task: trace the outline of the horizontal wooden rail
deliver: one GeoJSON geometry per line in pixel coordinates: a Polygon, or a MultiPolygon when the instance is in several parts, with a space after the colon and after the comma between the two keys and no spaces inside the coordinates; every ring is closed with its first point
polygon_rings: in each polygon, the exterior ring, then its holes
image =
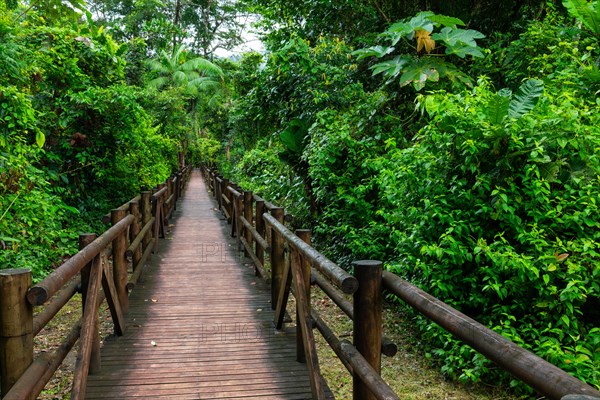
{"type": "Polygon", "coordinates": [[[168,189],[169,188],[165,186],[152,195],[153,198],[157,199],[161,197],[167,193],[168,189]]]}
{"type": "Polygon", "coordinates": [[[138,235],[127,249],[125,254],[128,259],[132,258],[134,253],[140,245],[146,234],[151,230],[156,219],[153,216],[145,225],[140,231],[138,235]]]}
{"type": "Polygon", "coordinates": [[[37,357],[25,372],[11,388],[2,400],[14,400],[33,399],[37,398],[47,383],[62,363],[79,338],[81,327],[81,320],[79,320],[71,329],[68,335],[58,348],[51,353],[43,353],[37,357]]]}
{"type": "Polygon", "coordinates": [[[260,260],[254,253],[251,246],[246,240],[245,238],[241,237],[240,240],[248,253],[249,257],[251,258],[254,263],[258,273],[261,277],[261,278],[265,280],[269,280],[270,279],[270,275],[265,269],[263,264],[260,260]]]}
{"type": "MultiPolygon", "coordinates": [[[[129,201],[116,208],[116,209],[126,211],[124,210],[128,210],[130,201],[138,202],[141,200],[141,196],[139,195],[129,201]]],[[[111,216],[110,212],[102,216],[102,221],[105,225],[106,224],[110,223],[111,217],[111,216]]]]}
{"type": "Polygon", "coordinates": [[[269,214],[263,214],[264,221],[268,224],[287,240],[288,243],[296,248],[303,256],[308,258],[312,262],[314,267],[326,276],[339,288],[346,294],[354,293],[358,287],[357,279],[351,275],[307,244],[295,235],[288,229],[269,214]]]}
{"type": "Polygon", "coordinates": [[[600,397],[600,392],[550,363],[512,342],[495,332],[390,272],[383,272],[383,279],[384,287],[421,313],[500,366],[550,399],[559,400],[563,397],[570,394],[579,394],[600,397]]]}
{"type": "Polygon", "coordinates": [[[44,310],[35,316],[33,322],[33,335],[36,336],[46,325],[80,289],[81,282],[81,278],[74,278],[71,283],[60,291],[59,295],[55,296],[52,300],[44,309],[44,310]]]}
{"type": "Polygon", "coordinates": [[[246,218],[242,217],[240,217],[240,219],[245,228],[252,234],[253,238],[260,247],[265,251],[269,251],[270,247],[268,243],[258,232],[246,218]]]}
{"type": "Polygon", "coordinates": [[[110,228],[89,245],[72,257],[50,274],[40,283],[34,286],[28,291],[27,298],[31,305],[42,305],[47,301],[67,282],[74,276],[88,263],[103,250],[133,222],[133,215],[129,215],[117,224],[110,228]]]}

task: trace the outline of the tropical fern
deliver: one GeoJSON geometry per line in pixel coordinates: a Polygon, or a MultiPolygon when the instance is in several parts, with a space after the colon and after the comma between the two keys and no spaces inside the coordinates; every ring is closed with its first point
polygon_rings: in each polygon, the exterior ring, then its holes
{"type": "Polygon", "coordinates": [[[596,35],[600,35],[600,1],[596,0],[595,1],[577,0],[563,0],[563,4],[571,15],[578,19],[596,35]]]}
{"type": "Polygon", "coordinates": [[[543,92],[544,84],[542,81],[534,79],[530,79],[521,85],[517,94],[510,101],[508,112],[509,117],[517,119],[521,117],[533,109],[537,103],[543,92]]]}
{"type": "Polygon", "coordinates": [[[517,94],[513,94],[509,89],[503,89],[493,96],[490,99],[485,107],[486,120],[492,124],[501,124],[506,117],[517,119],[529,112],[534,108],[543,92],[544,86],[543,82],[539,80],[531,79],[520,85],[517,94]]]}

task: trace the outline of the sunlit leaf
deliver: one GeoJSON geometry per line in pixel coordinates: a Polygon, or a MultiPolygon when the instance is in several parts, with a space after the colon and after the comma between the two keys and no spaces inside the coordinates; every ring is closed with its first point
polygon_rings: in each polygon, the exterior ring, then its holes
{"type": "Polygon", "coordinates": [[[393,78],[399,75],[402,71],[405,65],[414,60],[407,56],[398,56],[391,60],[376,64],[370,68],[373,70],[373,75],[383,74],[389,78],[393,78]]]}
{"type": "Polygon", "coordinates": [[[443,15],[432,15],[428,17],[428,19],[435,23],[448,27],[464,26],[465,25],[463,21],[457,18],[443,15]]]}
{"type": "Polygon", "coordinates": [[[543,92],[544,88],[544,83],[540,80],[530,79],[520,86],[518,93],[512,99],[509,106],[509,116],[512,118],[518,119],[533,109],[537,103],[543,92]]]}
{"type": "Polygon", "coordinates": [[[374,46],[369,48],[361,49],[357,50],[351,53],[353,55],[357,55],[359,60],[365,58],[374,56],[380,58],[394,51],[394,47],[380,46],[374,46]]]}
{"type": "Polygon", "coordinates": [[[38,130],[36,133],[36,144],[41,148],[44,146],[46,138],[44,134],[44,133],[38,130]]]}

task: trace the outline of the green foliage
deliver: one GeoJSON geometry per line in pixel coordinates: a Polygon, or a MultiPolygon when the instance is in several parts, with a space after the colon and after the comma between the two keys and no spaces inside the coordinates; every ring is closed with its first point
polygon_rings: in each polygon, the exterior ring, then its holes
{"type": "Polygon", "coordinates": [[[148,60],[147,64],[150,70],[160,76],[149,81],[147,85],[159,89],[164,86],[172,87],[182,87],[187,92],[191,94],[197,94],[199,90],[205,90],[215,85],[218,85],[223,78],[223,71],[216,65],[201,57],[194,57],[190,59],[186,59],[186,47],[181,45],[176,48],[171,56],[164,50],[160,52],[158,59],[154,59],[148,60]]]}
{"type": "Polygon", "coordinates": [[[472,81],[453,64],[443,59],[440,51],[439,42],[445,47],[444,56],[454,55],[460,58],[470,57],[484,57],[475,40],[485,37],[479,31],[457,28],[465,24],[459,19],[436,14],[428,11],[419,13],[409,20],[393,24],[379,36],[391,45],[386,47],[377,46],[356,50],[352,54],[357,55],[359,60],[368,57],[383,58],[396,51],[395,47],[402,39],[408,42],[404,44],[412,47],[408,41],[416,40],[416,52],[405,53],[406,47],[400,48],[403,53],[385,61],[372,65],[373,75],[381,74],[390,81],[398,79],[401,87],[410,84],[418,91],[424,88],[427,82],[437,82],[442,78],[446,78],[455,83],[460,83],[470,86],[472,81]],[[433,33],[435,28],[442,28],[437,32],[433,33]]]}
{"type": "Polygon", "coordinates": [[[18,143],[3,146],[0,152],[0,230],[2,234],[0,240],[0,264],[4,268],[31,268],[35,282],[42,279],[50,268],[59,264],[65,255],[75,253],[77,244],[77,230],[81,225],[74,223],[79,217],[78,210],[65,204],[60,197],[55,194],[47,180],[45,173],[31,164],[31,160],[38,160],[41,150],[18,143]]]}
{"type": "MultiPolygon", "coordinates": [[[[354,53],[362,57],[375,57],[371,64],[357,65],[343,56],[353,51],[344,42],[341,53],[333,52],[335,41],[325,36],[311,41],[279,32],[279,42],[270,42],[273,52],[263,67],[257,55],[244,59],[235,79],[241,86],[230,119],[230,133],[221,137],[229,157],[220,159],[231,178],[277,202],[294,199],[305,207],[301,219],[313,224],[316,245],[343,266],[360,257],[388,260],[387,267],[477,320],[587,382],[597,385],[600,361],[598,357],[600,293],[598,264],[600,187],[598,85],[595,73],[599,52],[597,39],[586,29],[571,26],[550,9],[544,21],[532,20],[516,41],[511,34],[493,34],[489,51],[477,47],[478,33],[462,28],[459,20],[426,12],[387,29],[382,42],[354,53]],[[481,76],[473,89],[465,92],[465,85],[437,85],[438,90],[417,96],[416,109],[389,85],[374,88],[363,74],[369,70],[404,84],[428,84],[457,72],[459,67],[472,75],[489,73],[492,78],[481,76]],[[305,170],[293,169],[277,157],[283,151],[300,157],[305,170]],[[308,134],[303,133],[302,120],[307,124],[308,134]]],[[[439,361],[445,374],[464,380],[509,381],[489,361],[420,316],[415,318],[431,357],[439,361]]],[[[524,394],[529,389],[513,381],[516,390],[524,394]]]]}
{"type": "MultiPolygon", "coordinates": [[[[547,88],[546,96],[540,96],[541,82],[529,81],[523,84],[520,96],[514,97],[516,113],[506,120],[508,98],[500,100],[487,81],[481,80],[473,94],[451,95],[440,93],[420,101],[434,118],[410,148],[393,151],[379,178],[383,198],[389,202],[383,215],[397,246],[396,253],[402,255],[390,268],[423,286],[428,292],[460,309],[521,345],[531,349],[562,368],[589,382],[598,382],[597,331],[593,326],[600,297],[597,262],[600,240],[596,210],[600,195],[598,180],[600,165],[594,151],[599,141],[597,104],[583,97],[574,97],[561,85],[547,88]],[[499,104],[504,115],[490,124],[490,109],[499,104]],[[539,98],[536,107],[531,107],[533,98],[539,98]]],[[[424,334],[442,347],[433,353],[440,358],[447,373],[465,379],[478,379],[489,370],[489,363],[479,360],[473,364],[473,354],[449,339],[448,335],[421,322],[424,334]]]]}
{"type": "Polygon", "coordinates": [[[563,0],[563,4],[571,15],[575,17],[579,20],[597,36],[600,36],[600,2],[593,0],[588,1],[584,0],[563,0]]]}
{"type": "MultiPolygon", "coordinates": [[[[31,267],[37,280],[77,249],[77,231],[101,231],[98,216],[144,189],[149,189],[169,176],[177,167],[177,153],[185,136],[186,106],[181,97],[166,99],[124,84],[125,70],[124,54],[130,50],[128,46],[118,43],[102,29],[92,25],[63,24],[68,16],[39,15],[33,7],[18,20],[6,14],[0,16],[0,108],[0,245],[0,266],[5,267],[31,267]],[[60,21],[64,26],[54,25],[60,21]]],[[[62,10],[50,2],[39,6],[52,7],[59,14],[62,10]]],[[[60,7],[70,8],[77,3],[71,2],[60,7]]]]}

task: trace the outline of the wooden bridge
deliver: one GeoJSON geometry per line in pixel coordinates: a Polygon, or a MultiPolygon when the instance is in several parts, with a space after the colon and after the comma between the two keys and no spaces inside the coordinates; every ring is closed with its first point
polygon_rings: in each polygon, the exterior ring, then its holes
{"type": "Polygon", "coordinates": [[[269,287],[240,256],[237,245],[226,231],[227,225],[222,219],[197,170],[193,175],[186,194],[172,219],[173,231],[158,247],[158,255],[151,260],[143,274],[143,281],[137,284],[129,299],[129,309],[124,335],[107,341],[102,350],[101,371],[89,376],[86,399],[158,398],[204,399],[231,398],[307,399],[312,397],[306,365],[296,362],[296,348],[295,331],[277,332],[273,326],[269,287]]]}
{"type": "Polygon", "coordinates": [[[353,277],[311,247],[309,230],[289,231],[284,210],[210,172],[184,168],[151,192],[145,192],[105,216],[112,226],[101,235],[80,235],[80,251],[37,285],[31,286],[31,273],[24,269],[0,270],[0,387],[3,400],[36,399],[75,343],[79,342],[71,399],[167,398],[172,399],[325,399],[334,398],[321,375],[313,334],[317,329],[353,376],[354,400],[399,399],[380,375],[381,354],[392,356],[397,347],[382,335],[381,297],[383,289],[393,294],[552,400],[600,398],[599,392],[389,272],[382,271],[381,261],[355,261],[353,277]],[[33,338],[79,290],[82,294],[82,317],[55,351],[34,356],[33,338]],[[317,285],[354,321],[352,342],[339,339],[310,306],[310,285],[317,285]],[[106,298],[116,334],[100,344],[98,307],[106,298]],[[295,313],[286,313],[290,293],[295,297],[295,313]],[[34,317],[33,306],[42,308],[34,317]]]}

